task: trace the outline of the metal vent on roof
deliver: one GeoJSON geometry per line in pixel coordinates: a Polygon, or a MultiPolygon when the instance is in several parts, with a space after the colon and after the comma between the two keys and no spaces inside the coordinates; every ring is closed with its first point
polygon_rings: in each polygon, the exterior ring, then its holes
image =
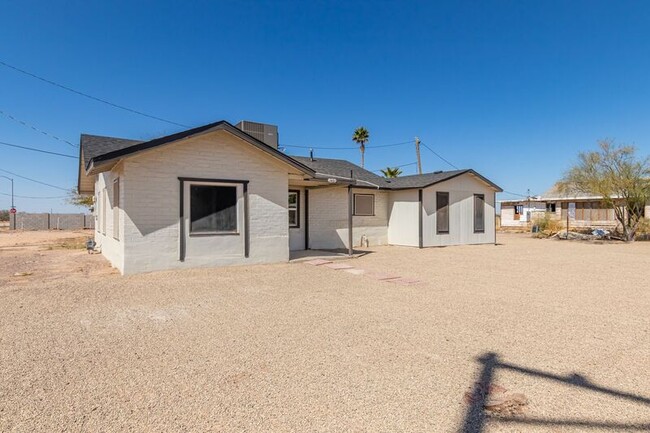
{"type": "Polygon", "coordinates": [[[278,148],[278,126],[249,121],[241,121],[235,125],[236,127],[257,139],[276,149],[278,148]]]}

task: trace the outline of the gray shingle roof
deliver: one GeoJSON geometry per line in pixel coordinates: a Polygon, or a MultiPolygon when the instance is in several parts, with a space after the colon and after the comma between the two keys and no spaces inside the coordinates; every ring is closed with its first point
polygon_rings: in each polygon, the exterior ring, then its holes
{"type": "Polygon", "coordinates": [[[117,150],[120,150],[142,143],[142,141],[133,140],[113,137],[102,136],[85,134],[81,134],[80,143],[83,153],[84,160],[83,163],[85,168],[87,167],[91,159],[117,150]]]}
{"type": "Polygon", "coordinates": [[[348,161],[339,159],[315,158],[313,160],[308,157],[294,156],[290,157],[313,169],[317,174],[334,177],[350,178],[352,171],[352,176],[356,179],[384,188],[389,188],[390,186],[386,179],[348,161]]]}
{"type": "Polygon", "coordinates": [[[426,173],[419,175],[400,176],[390,180],[391,188],[395,189],[414,188],[423,188],[449,179],[471,171],[466,169],[464,170],[442,171],[430,173],[426,173]]]}
{"type": "Polygon", "coordinates": [[[390,179],[382,177],[346,160],[339,159],[317,158],[311,159],[307,157],[285,155],[275,149],[268,146],[236,128],[225,121],[221,121],[190,130],[148,141],[142,141],[119,138],[85,134],[81,134],[81,147],[83,151],[83,167],[88,169],[90,163],[124,156],[140,150],[158,146],[216,126],[224,127],[244,137],[257,146],[283,159],[291,164],[316,172],[316,176],[322,178],[331,177],[349,179],[351,174],[356,181],[356,186],[377,187],[384,189],[403,189],[424,188],[448,180],[466,173],[473,174],[499,191],[502,189],[471,169],[464,170],[444,171],[406,176],[390,179]]]}

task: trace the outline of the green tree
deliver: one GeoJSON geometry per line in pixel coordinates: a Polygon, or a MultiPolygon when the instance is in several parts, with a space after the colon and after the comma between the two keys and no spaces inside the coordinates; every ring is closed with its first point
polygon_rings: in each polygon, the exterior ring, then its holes
{"type": "Polygon", "coordinates": [[[74,188],[69,191],[68,196],[66,199],[66,203],[76,206],[85,207],[89,209],[93,208],[94,202],[94,197],[91,195],[79,194],[77,189],[74,188]]]}
{"type": "Polygon", "coordinates": [[[611,140],[603,140],[599,142],[600,151],[582,152],[578,155],[578,162],[566,172],[563,178],[558,184],[559,190],[566,193],[574,193],[578,192],[601,196],[606,205],[614,209],[616,218],[620,224],[625,241],[633,241],[640,223],[643,218],[644,208],[650,199],[650,158],[641,159],[636,157],[636,149],[632,146],[618,146],[611,140]]]}
{"type": "Polygon", "coordinates": [[[369,140],[370,136],[368,131],[365,127],[361,126],[354,131],[352,138],[353,141],[359,144],[361,155],[361,167],[364,168],[365,149],[365,145],[369,140]]]}
{"type": "Polygon", "coordinates": [[[387,167],[384,169],[379,170],[381,171],[385,178],[397,178],[401,173],[402,175],[402,171],[401,169],[397,167],[393,168],[389,167],[387,167]]]}

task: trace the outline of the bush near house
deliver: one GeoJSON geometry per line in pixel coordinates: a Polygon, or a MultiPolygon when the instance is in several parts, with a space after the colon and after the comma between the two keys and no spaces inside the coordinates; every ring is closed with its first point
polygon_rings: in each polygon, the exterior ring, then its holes
{"type": "Polygon", "coordinates": [[[555,218],[553,214],[549,212],[545,212],[542,216],[539,216],[533,220],[533,225],[537,226],[539,230],[538,235],[540,237],[547,237],[552,236],[565,228],[563,222],[555,218]]]}

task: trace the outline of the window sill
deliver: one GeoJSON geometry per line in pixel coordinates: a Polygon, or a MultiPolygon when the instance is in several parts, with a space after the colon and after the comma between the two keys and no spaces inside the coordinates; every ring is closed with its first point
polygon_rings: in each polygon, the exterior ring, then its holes
{"type": "Polygon", "coordinates": [[[376,214],[353,214],[353,216],[371,217],[377,216],[376,215],[376,214]]]}
{"type": "Polygon", "coordinates": [[[192,237],[199,237],[218,236],[238,236],[241,234],[238,232],[203,232],[201,233],[190,233],[189,236],[192,237]]]}

